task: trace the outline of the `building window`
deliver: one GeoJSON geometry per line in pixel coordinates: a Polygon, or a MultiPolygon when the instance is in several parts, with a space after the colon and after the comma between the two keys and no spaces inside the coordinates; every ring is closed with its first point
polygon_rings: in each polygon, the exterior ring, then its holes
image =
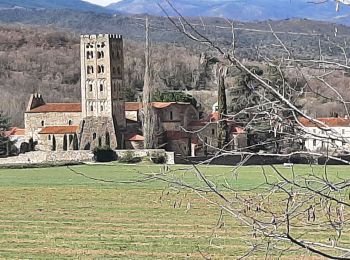
{"type": "Polygon", "coordinates": [[[89,91],[92,92],[93,90],[93,84],[89,84],[89,91]]]}
{"type": "Polygon", "coordinates": [[[93,140],[97,139],[96,138],[96,133],[93,133],[93,140]]]}
{"type": "Polygon", "coordinates": [[[87,74],[93,74],[94,72],[94,67],[92,66],[87,66],[87,74]]]}
{"type": "Polygon", "coordinates": [[[317,141],[315,140],[313,140],[313,146],[316,147],[317,141]]]}
{"type": "Polygon", "coordinates": [[[98,68],[98,73],[104,73],[104,66],[103,65],[99,65],[98,68]]]}
{"type": "Polygon", "coordinates": [[[121,73],[121,68],[119,66],[117,69],[117,74],[120,75],[121,73]]]}
{"type": "Polygon", "coordinates": [[[51,135],[48,135],[48,139],[50,142],[51,138],[51,135]]]}
{"type": "Polygon", "coordinates": [[[101,51],[97,52],[98,59],[100,59],[104,58],[104,51],[101,51]]]}
{"type": "Polygon", "coordinates": [[[101,111],[104,111],[104,107],[105,106],[101,105],[101,111]]]}
{"type": "Polygon", "coordinates": [[[45,122],[43,121],[41,121],[41,126],[44,127],[45,126],[45,122]]]}
{"type": "Polygon", "coordinates": [[[87,59],[93,59],[94,55],[93,51],[87,51],[86,55],[87,57],[87,59]]]}
{"type": "Polygon", "coordinates": [[[313,129],[313,133],[316,134],[316,129],[313,129]]]}
{"type": "Polygon", "coordinates": [[[91,111],[93,111],[93,105],[91,105],[90,108],[91,111]]]}
{"type": "Polygon", "coordinates": [[[101,44],[101,48],[104,48],[105,46],[105,42],[102,42],[101,44]]]}
{"type": "Polygon", "coordinates": [[[120,50],[118,50],[117,53],[117,59],[120,59],[121,55],[120,50]]]}
{"type": "Polygon", "coordinates": [[[170,119],[172,122],[173,118],[173,113],[174,112],[170,111],[170,119]]]}
{"type": "Polygon", "coordinates": [[[68,123],[69,126],[73,125],[72,124],[72,120],[69,120],[68,123]]]}
{"type": "Polygon", "coordinates": [[[104,91],[103,84],[100,84],[100,90],[102,93],[103,89],[104,91]]]}
{"type": "Polygon", "coordinates": [[[212,136],[215,136],[215,129],[212,129],[212,136]]]}
{"type": "Polygon", "coordinates": [[[345,129],[342,129],[342,135],[345,135],[345,129]]]}

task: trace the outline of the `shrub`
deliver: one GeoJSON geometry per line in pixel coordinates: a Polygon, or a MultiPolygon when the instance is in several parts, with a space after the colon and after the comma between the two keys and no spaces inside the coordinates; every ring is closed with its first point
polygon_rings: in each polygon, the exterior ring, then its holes
{"type": "Polygon", "coordinates": [[[158,164],[165,164],[166,162],[166,158],[164,154],[159,152],[154,152],[156,153],[151,154],[150,158],[153,163],[158,164]]]}
{"type": "Polygon", "coordinates": [[[98,162],[109,162],[117,160],[117,156],[115,152],[109,147],[96,147],[93,151],[94,156],[94,160],[98,162]]]}
{"type": "Polygon", "coordinates": [[[135,157],[135,154],[131,151],[127,151],[120,159],[119,157],[119,161],[125,163],[138,163],[142,161],[143,160],[139,157],[135,157]]]}

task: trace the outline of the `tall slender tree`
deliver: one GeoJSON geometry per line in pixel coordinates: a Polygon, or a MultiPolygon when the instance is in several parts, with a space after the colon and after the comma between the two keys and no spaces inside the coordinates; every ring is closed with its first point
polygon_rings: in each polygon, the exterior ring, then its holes
{"type": "Polygon", "coordinates": [[[150,18],[146,17],[146,33],[145,56],[145,73],[144,77],[143,98],[143,123],[144,145],[144,149],[151,149],[155,147],[155,124],[154,115],[155,117],[154,109],[152,105],[152,88],[151,81],[150,58],[150,49],[149,26],[149,19],[150,18]]]}
{"type": "Polygon", "coordinates": [[[9,138],[10,137],[6,136],[6,131],[8,131],[10,126],[10,120],[1,110],[0,113],[0,156],[1,154],[5,155],[9,155],[10,151],[10,148],[8,147],[11,147],[9,138]]]}

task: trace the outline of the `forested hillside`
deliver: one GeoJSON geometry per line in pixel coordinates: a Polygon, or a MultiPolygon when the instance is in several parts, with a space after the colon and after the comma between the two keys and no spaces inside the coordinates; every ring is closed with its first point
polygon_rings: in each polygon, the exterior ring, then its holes
{"type": "MultiPolygon", "coordinates": [[[[133,16],[84,13],[62,10],[12,10],[7,12],[0,11],[0,20],[5,22],[0,27],[0,89],[3,100],[0,104],[0,108],[11,116],[15,125],[23,126],[23,113],[30,94],[34,92],[41,92],[47,101],[68,102],[80,100],[80,65],[79,42],[80,33],[119,33],[124,35],[125,43],[125,77],[129,100],[136,98],[135,92],[141,89],[143,84],[144,56],[143,42],[144,38],[144,29],[142,21],[133,16]],[[15,21],[23,24],[14,25],[15,21]]],[[[209,110],[215,99],[215,67],[199,63],[201,53],[208,52],[207,48],[190,41],[176,31],[166,18],[151,17],[151,26],[153,83],[156,89],[187,90],[194,90],[205,109],[209,110]]],[[[345,48],[339,48],[350,41],[350,27],[304,20],[271,21],[272,28],[277,32],[292,32],[277,34],[294,56],[301,58],[309,57],[319,59],[321,47],[323,58],[341,62],[344,58],[344,52],[349,57],[350,51],[346,44],[345,48]]],[[[265,59],[279,57],[284,51],[271,33],[268,22],[252,23],[242,23],[236,22],[236,54],[248,63],[262,64],[265,59]]],[[[225,20],[217,18],[207,18],[202,21],[196,19],[192,20],[203,33],[220,44],[229,47],[231,43],[231,29],[225,20]]],[[[305,108],[319,116],[328,115],[338,110],[338,106],[327,99],[309,96],[310,102],[304,102],[305,108]]],[[[348,74],[331,73],[328,79],[346,95],[350,87],[348,74]]],[[[310,78],[315,90],[322,92],[322,84],[310,78]]],[[[235,78],[228,80],[230,89],[235,83],[235,78]]]]}
{"type": "MultiPolygon", "coordinates": [[[[21,26],[0,26],[0,90],[2,97],[0,104],[0,110],[3,110],[11,116],[14,125],[23,126],[23,114],[31,93],[36,92],[42,93],[47,102],[80,102],[80,61],[79,44],[80,36],[71,32],[46,28],[37,28],[21,26]]],[[[154,84],[159,88],[184,89],[186,84],[192,84],[192,73],[198,66],[198,55],[184,48],[176,47],[170,44],[161,44],[154,47],[152,52],[154,70],[158,71],[154,84]]],[[[143,55],[144,51],[142,44],[127,39],[125,46],[125,78],[130,101],[133,97],[133,91],[142,89],[143,81],[144,60],[143,55]]]]}

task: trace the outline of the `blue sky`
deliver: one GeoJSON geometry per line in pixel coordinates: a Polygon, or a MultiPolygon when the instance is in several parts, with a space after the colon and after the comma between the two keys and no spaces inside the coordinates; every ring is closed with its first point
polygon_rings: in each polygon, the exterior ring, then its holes
{"type": "Polygon", "coordinates": [[[111,3],[114,3],[119,1],[121,0],[84,0],[84,1],[100,5],[105,6],[111,3]]]}

